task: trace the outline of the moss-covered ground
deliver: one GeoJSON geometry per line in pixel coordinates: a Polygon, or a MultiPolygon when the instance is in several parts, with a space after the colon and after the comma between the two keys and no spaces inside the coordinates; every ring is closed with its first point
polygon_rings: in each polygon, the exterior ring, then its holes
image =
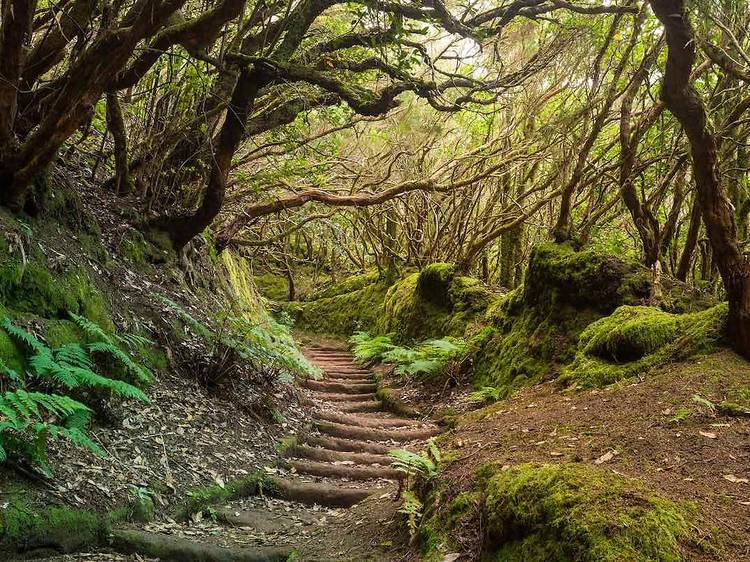
{"type": "Polygon", "coordinates": [[[438,439],[445,464],[427,497],[421,536],[426,560],[441,560],[450,552],[471,552],[471,556],[485,560],[740,560],[750,544],[743,522],[750,514],[743,479],[749,478],[743,452],[750,423],[746,408],[750,405],[750,368],[745,360],[725,349],[683,362],[671,362],[652,369],[650,376],[628,384],[568,392],[553,383],[524,388],[503,401],[454,418],[454,430],[438,439]],[[743,404],[738,410],[722,408],[723,402],[743,404]]]}

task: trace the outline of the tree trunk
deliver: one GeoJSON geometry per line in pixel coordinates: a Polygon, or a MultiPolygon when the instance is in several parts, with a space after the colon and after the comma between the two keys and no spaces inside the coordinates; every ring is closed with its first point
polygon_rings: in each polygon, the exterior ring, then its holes
{"type": "Polygon", "coordinates": [[[113,137],[114,143],[115,174],[113,184],[116,195],[123,195],[128,194],[133,191],[133,181],[131,177],[129,169],[127,133],[124,120],[121,106],[116,92],[108,92],[106,95],[106,116],[107,126],[113,137]]]}
{"type": "Polygon", "coordinates": [[[667,107],[681,124],[689,140],[698,200],[715,262],[722,278],[729,302],[727,334],[736,350],[750,358],[750,267],[738,244],[733,212],[725,191],[720,182],[716,139],[711,130],[704,105],[690,82],[690,75],[695,59],[695,38],[683,0],[649,0],[654,12],[665,28],[668,48],[668,54],[662,92],[662,97],[667,107]]]}
{"type": "Polygon", "coordinates": [[[697,244],[701,223],[701,208],[696,196],[692,206],[687,236],[677,271],[676,276],[679,280],[685,282],[690,271],[693,259],[693,254],[697,244]]]}
{"type": "Polygon", "coordinates": [[[255,69],[243,68],[236,83],[223,125],[220,131],[212,157],[210,174],[203,200],[196,211],[188,215],[164,217],[155,220],[152,224],[157,230],[164,231],[168,236],[175,250],[179,251],[193,238],[201,233],[210,225],[221,209],[224,199],[227,179],[233,157],[243,137],[244,126],[261,84],[261,74],[255,69]]]}

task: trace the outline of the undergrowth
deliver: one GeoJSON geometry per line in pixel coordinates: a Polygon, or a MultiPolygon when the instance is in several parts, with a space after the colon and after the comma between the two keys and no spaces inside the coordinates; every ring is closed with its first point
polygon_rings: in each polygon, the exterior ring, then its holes
{"type": "Polygon", "coordinates": [[[47,453],[49,440],[62,437],[98,455],[104,455],[104,451],[87,435],[87,428],[92,416],[91,403],[109,398],[134,399],[146,402],[149,398],[136,384],[143,385],[152,381],[150,372],[120,348],[118,344],[136,344],[140,341],[132,336],[108,335],[99,325],[72,313],[71,318],[79,325],[89,339],[89,343],[67,343],[53,349],[29,331],[17,326],[8,318],[1,320],[0,327],[25,350],[24,368],[16,370],[0,360],[0,463],[7,461],[9,457],[16,456],[26,460],[46,474],[51,474],[47,453]],[[118,378],[101,374],[104,369],[118,378]]]}
{"type": "MultiPolygon", "coordinates": [[[[197,339],[202,341],[207,351],[196,358],[192,352],[188,362],[194,364],[197,376],[208,386],[217,386],[238,376],[244,367],[248,367],[255,372],[286,381],[291,380],[291,375],[297,374],[318,377],[318,371],[309,363],[296,346],[289,332],[289,327],[269,318],[262,322],[252,322],[248,319],[234,316],[227,316],[220,319],[211,326],[197,319],[181,306],[166,297],[161,297],[162,302],[181,319],[197,339]]],[[[195,342],[188,341],[183,344],[189,350],[195,350],[195,342]]]]}
{"type": "Polygon", "coordinates": [[[430,339],[411,347],[395,345],[392,340],[392,335],[378,336],[372,336],[366,332],[357,332],[348,340],[353,350],[356,360],[362,363],[374,361],[388,363],[394,365],[396,374],[407,377],[418,376],[428,377],[442,373],[453,363],[463,358],[467,352],[467,345],[464,339],[448,337],[441,339],[430,339]]]}

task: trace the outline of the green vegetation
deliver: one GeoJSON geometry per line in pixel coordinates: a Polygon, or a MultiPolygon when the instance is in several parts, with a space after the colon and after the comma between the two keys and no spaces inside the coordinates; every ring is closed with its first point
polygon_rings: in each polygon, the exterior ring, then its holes
{"type": "Polygon", "coordinates": [[[340,290],[337,286],[329,288],[326,293],[334,296],[323,297],[303,303],[295,303],[296,308],[290,306],[288,310],[295,319],[297,328],[323,334],[343,335],[347,336],[358,330],[373,330],[377,325],[383,313],[383,304],[388,287],[384,281],[378,281],[349,292],[340,290]]]}
{"type": "Polygon", "coordinates": [[[487,514],[488,536],[487,550],[493,553],[487,560],[526,560],[530,561],[573,560],[597,562],[632,560],[675,562],[682,560],[679,543],[689,537],[689,517],[685,508],[652,493],[636,482],[610,472],[579,465],[527,465],[512,467],[493,476],[487,481],[484,505],[487,514]]]}
{"type": "Polygon", "coordinates": [[[419,272],[411,274],[396,282],[388,291],[385,298],[384,312],[378,324],[378,333],[393,333],[396,342],[410,342],[432,338],[449,336],[462,337],[471,323],[483,314],[491,300],[491,294],[478,280],[458,275],[454,264],[436,263],[425,267],[419,272]]]}
{"type": "Polygon", "coordinates": [[[43,548],[50,548],[59,552],[70,553],[85,547],[98,544],[105,539],[108,528],[107,523],[92,512],[74,510],[64,507],[51,507],[39,512],[32,509],[18,499],[13,499],[5,505],[0,506],[0,554],[26,551],[43,548]]]}
{"type": "MultiPolygon", "coordinates": [[[[73,318],[92,340],[88,344],[68,343],[56,348],[50,348],[31,333],[16,326],[7,318],[2,321],[2,328],[26,353],[23,370],[15,370],[0,361],[0,380],[6,389],[0,396],[0,462],[6,461],[9,455],[14,454],[25,458],[47,473],[52,472],[47,457],[48,440],[63,437],[101,456],[105,453],[86,433],[92,411],[80,401],[92,402],[103,397],[126,398],[149,401],[141,389],[126,381],[108,377],[98,372],[102,365],[111,365],[113,360],[121,368],[120,373],[132,378],[140,385],[151,381],[151,374],[129,356],[97,324],[72,314],[73,318]],[[65,395],[52,393],[52,388],[65,395]]],[[[133,342],[133,338],[120,337],[119,341],[133,342]]]]}
{"type": "Polygon", "coordinates": [[[704,311],[679,315],[672,315],[651,307],[620,307],[611,315],[591,324],[581,333],[575,358],[572,363],[563,370],[561,381],[585,388],[604,386],[632,376],[640,375],[656,367],[713,351],[724,341],[723,334],[727,311],[726,305],[722,304],[704,311]]]}
{"type": "Polygon", "coordinates": [[[419,376],[428,377],[442,373],[452,363],[464,357],[466,353],[466,341],[456,338],[450,338],[427,340],[418,344],[414,347],[397,346],[393,343],[390,335],[373,337],[368,332],[356,332],[349,340],[356,359],[363,364],[372,361],[382,362],[394,365],[396,374],[407,377],[419,376]]]}
{"type": "Polygon", "coordinates": [[[194,514],[204,512],[212,506],[239,498],[248,497],[260,492],[264,489],[269,490],[273,485],[261,470],[245,477],[227,482],[223,485],[218,484],[196,489],[188,493],[188,499],[175,511],[174,518],[178,520],[185,520],[194,514]]]}
{"type": "Polygon", "coordinates": [[[473,527],[480,512],[485,526],[481,546],[486,562],[521,560],[532,562],[577,560],[595,562],[606,561],[643,560],[677,562],[682,560],[680,544],[691,539],[691,521],[694,508],[690,505],[680,505],[656,494],[635,480],[605,470],[578,464],[525,464],[501,470],[499,465],[491,463],[477,469],[473,488],[455,495],[447,503],[442,494],[435,491],[428,494],[427,517],[422,523],[420,532],[425,560],[440,560],[451,547],[450,533],[465,526],[473,527]]]}

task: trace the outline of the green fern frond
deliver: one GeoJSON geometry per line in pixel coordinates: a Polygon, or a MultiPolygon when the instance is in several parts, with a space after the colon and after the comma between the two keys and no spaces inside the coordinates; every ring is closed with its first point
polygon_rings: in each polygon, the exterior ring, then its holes
{"type": "Polygon", "coordinates": [[[388,453],[392,459],[392,467],[404,473],[408,476],[418,476],[427,481],[432,480],[437,474],[437,468],[434,462],[425,456],[403,449],[395,449],[388,453]]]}
{"type": "Polygon", "coordinates": [[[49,348],[35,337],[34,335],[27,331],[14,325],[10,319],[6,317],[0,322],[0,326],[12,337],[24,345],[30,350],[37,354],[47,352],[49,352],[49,348]]]}
{"type": "Polygon", "coordinates": [[[77,315],[71,312],[68,312],[71,318],[81,329],[88,337],[95,341],[99,341],[112,343],[109,335],[96,323],[82,316],[77,315]]]}
{"type": "Polygon", "coordinates": [[[118,396],[134,399],[144,402],[150,401],[146,394],[138,388],[126,382],[105,377],[87,369],[71,368],[70,371],[73,375],[79,384],[87,387],[108,389],[118,396]]]}
{"type": "Polygon", "coordinates": [[[129,374],[133,375],[137,380],[143,383],[149,383],[153,381],[153,377],[149,370],[132,360],[128,354],[124,352],[117,346],[109,342],[100,341],[91,343],[87,347],[89,351],[109,355],[119,361],[129,374]]]}
{"type": "Polygon", "coordinates": [[[418,531],[424,507],[422,502],[419,499],[414,492],[406,490],[401,493],[401,504],[398,510],[399,513],[406,515],[407,519],[407,525],[410,537],[414,537],[418,531]]]}
{"type": "Polygon", "coordinates": [[[72,343],[70,344],[66,344],[55,350],[54,351],[54,357],[57,362],[61,362],[74,367],[92,369],[93,365],[86,350],[78,344],[72,343]]]}

